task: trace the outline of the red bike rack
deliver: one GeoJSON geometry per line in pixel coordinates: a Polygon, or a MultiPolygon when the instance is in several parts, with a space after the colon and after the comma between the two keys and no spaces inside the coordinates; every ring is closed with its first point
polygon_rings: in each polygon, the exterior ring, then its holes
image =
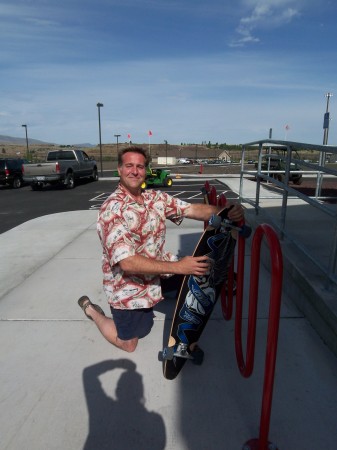
{"type": "Polygon", "coordinates": [[[204,186],[207,192],[209,191],[210,185],[209,181],[205,181],[205,182],[204,186]]]}
{"type": "Polygon", "coordinates": [[[218,206],[225,207],[227,203],[227,199],[225,195],[223,194],[225,193],[221,193],[218,197],[218,201],[217,202],[218,206]]]}
{"type": "MultiPolygon", "coordinates": [[[[251,246],[251,257],[248,322],[246,348],[246,357],[244,359],[242,341],[242,325],[245,249],[245,238],[239,236],[238,240],[236,284],[235,344],[236,356],[239,370],[242,376],[246,378],[251,376],[254,366],[257,314],[261,246],[263,237],[266,238],[270,253],[271,267],[271,282],[268,325],[264,377],[259,437],[248,441],[243,445],[242,450],[278,450],[276,445],[268,441],[276,361],[280,315],[283,271],[283,263],[281,247],[276,233],[272,227],[266,224],[262,224],[256,229],[251,246]]],[[[229,271],[227,283],[221,291],[221,307],[225,320],[231,320],[233,308],[234,259],[229,271]]],[[[206,180],[205,187],[207,194],[207,202],[214,205],[225,206],[227,202],[225,194],[220,194],[217,200],[215,187],[210,185],[206,180]]]]}
{"type": "Polygon", "coordinates": [[[207,181],[206,181],[204,185],[204,190],[206,193],[205,203],[212,205],[217,205],[217,195],[216,188],[207,181]]]}
{"type": "MultiPolygon", "coordinates": [[[[213,205],[213,206],[217,205],[217,195],[216,188],[207,181],[206,181],[204,185],[204,187],[206,194],[204,200],[206,204],[213,205]]],[[[205,221],[204,224],[204,229],[206,229],[208,225],[208,221],[205,221]]]]}
{"type": "Polygon", "coordinates": [[[211,184],[208,196],[209,198],[209,204],[214,206],[217,205],[217,195],[216,188],[212,185],[211,184]]]}
{"type": "MultiPolygon", "coordinates": [[[[234,256],[230,268],[229,268],[227,281],[223,287],[220,295],[222,312],[225,320],[230,320],[232,316],[233,309],[233,305],[234,277],[235,279],[234,270],[234,256]]],[[[221,193],[218,198],[218,206],[225,207],[227,203],[227,199],[225,195],[221,193]]]]}
{"type": "Polygon", "coordinates": [[[251,256],[250,284],[249,299],[249,307],[246,352],[246,362],[244,359],[242,345],[242,313],[243,281],[240,276],[237,282],[235,329],[235,343],[236,355],[239,369],[243,377],[249,377],[252,373],[254,365],[254,359],[257,315],[258,293],[260,265],[260,258],[262,238],[265,237],[268,244],[271,256],[271,283],[267,341],[262,403],[260,422],[260,433],[258,439],[251,439],[244,444],[243,450],[278,450],[276,446],[268,441],[275,371],[280,314],[283,270],[283,264],[281,248],[277,235],[273,228],[266,224],[262,224],[256,230],[252,241],[251,256]]]}

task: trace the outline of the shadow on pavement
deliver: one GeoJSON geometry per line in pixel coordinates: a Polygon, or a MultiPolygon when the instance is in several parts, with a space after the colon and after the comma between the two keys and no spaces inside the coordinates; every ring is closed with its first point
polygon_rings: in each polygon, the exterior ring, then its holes
{"type": "Polygon", "coordinates": [[[83,450],[94,450],[101,449],[117,450],[124,448],[143,450],[160,450],[166,447],[166,432],[163,418],[158,414],[146,410],[142,377],[136,370],[136,366],[132,361],[125,359],[118,360],[107,360],[85,368],[83,372],[83,383],[89,415],[89,431],[83,450]],[[106,393],[98,377],[106,373],[118,369],[124,369],[115,388],[115,399],[111,396],[112,392],[106,393]]]}

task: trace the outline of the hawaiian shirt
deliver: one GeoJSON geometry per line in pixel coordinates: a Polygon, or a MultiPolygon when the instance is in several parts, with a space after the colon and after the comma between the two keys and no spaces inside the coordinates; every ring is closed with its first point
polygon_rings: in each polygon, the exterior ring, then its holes
{"type": "Polygon", "coordinates": [[[184,213],[191,204],[175,198],[161,191],[149,190],[142,192],[143,204],[137,203],[124,187],[120,184],[103,204],[100,210],[97,223],[97,230],[103,249],[102,265],[103,275],[103,288],[111,305],[118,309],[131,309],[150,308],[163,299],[161,290],[160,275],[125,274],[118,263],[129,256],[138,255],[153,259],[167,261],[176,261],[177,257],[164,250],[166,231],[166,218],[178,225],[182,222],[184,213]]]}

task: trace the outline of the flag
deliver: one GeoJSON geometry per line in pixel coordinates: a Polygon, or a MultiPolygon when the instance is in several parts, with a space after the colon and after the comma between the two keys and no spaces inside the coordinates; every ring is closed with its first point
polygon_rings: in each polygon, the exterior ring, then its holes
{"type": "Polygon", "coordinates": [[[152,131],[150,129],[148,132],[148,136],[152,136],[152,131]]]}

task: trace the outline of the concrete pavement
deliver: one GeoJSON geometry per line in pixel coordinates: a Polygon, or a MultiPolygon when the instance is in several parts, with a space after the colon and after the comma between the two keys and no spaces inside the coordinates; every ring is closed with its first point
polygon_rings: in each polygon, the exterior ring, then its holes
{"type": "MultiPolygon", "coordinates": [[[[234,323],[224,321],[218,304],[200,342],[206,353],[204,364],[199,367],[188,363],[175,381],[165,381],[157,356],[169,331],[175,304],[174,291],[166,291],[166,300],[158,306],[153,332],[140,343],[136,353],[126,354],[105,342],[92,322],[86,318],[76,303],[84,293],[109,313],[101,283],[101,250],[95,227],[97,211],[76,211],[43,217],[25,223],[0,235],[0,319],[1,358],[0,393],[1,407],[0,430],[0,448],[8,450],[82,449],[145,450],[238,450],[249,439],[258,438],[266,340],[270,275],[265,267],[261,265],[260,290],[254,374],[248,379],[242,378],[237,367],[234,348],[234,323]]],[[[269,439],[281,450],[335,450],[337,437],[337,360],[297,307],[291,295],[283,289],[278,353],[269,439]]],[[[167,247],[174,252],[190,255],[202,231],[202,224],[186,219],[179,228],[168,222],[167,247]]],[[[248,244],[246,251],[246,299],[249,279],[250,248],[248,244]]],[[[222,180],[234,190],[238,190],[238,178],[222,180]]],[[[256,223],[251,209],[247,206],[247,219],[254,228],[256,223]]],[[[275,207],[280,200],[275,196],[270,206],[275,207]]],[[[247,305],[243,323],[247,324],[247,305]]]]}

